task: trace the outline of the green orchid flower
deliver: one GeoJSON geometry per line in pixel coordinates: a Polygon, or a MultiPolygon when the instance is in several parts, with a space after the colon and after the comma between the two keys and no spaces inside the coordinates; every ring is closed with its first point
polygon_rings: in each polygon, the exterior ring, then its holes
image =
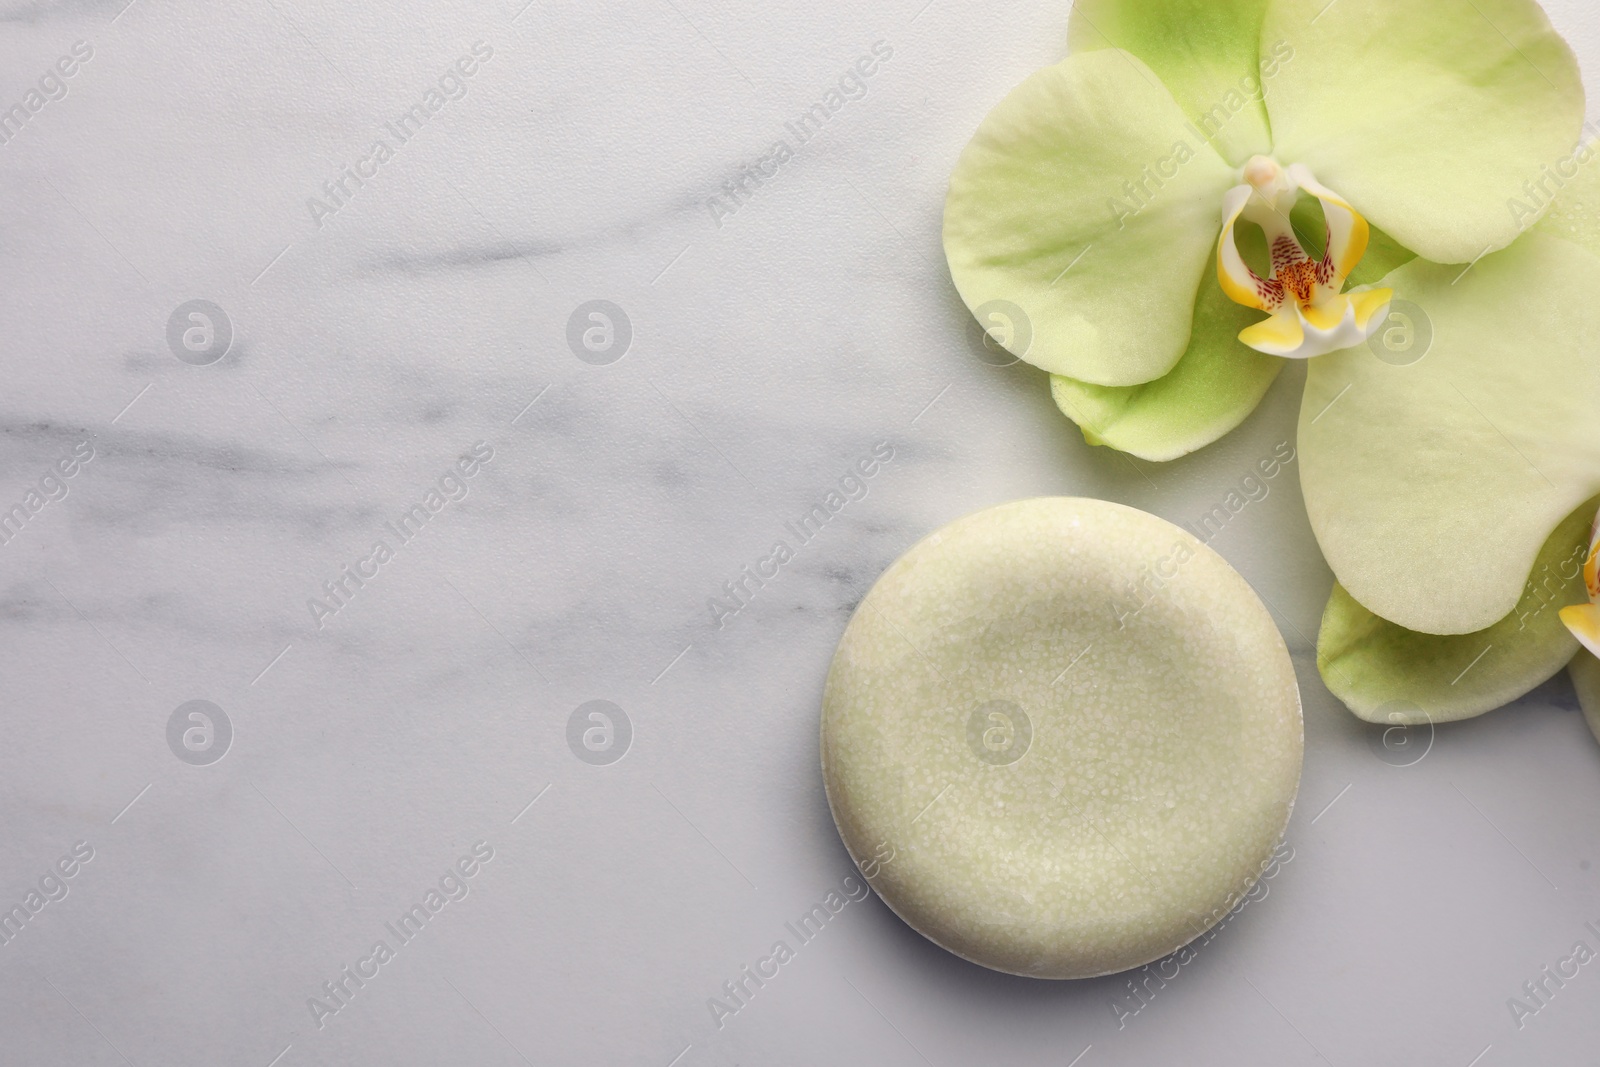
{"type": "Polygon", "coordinates": [[[1262,399],[1288,357],[1309,357],[1359,344],[1387,320],[1388,294],[1372,284],[1414,256],[1438,263],[1467,263],[1512,244],[1548,207],[1547,199],[1517,218],[1506,204],[1545,165],[1569,156],[1583,121],[1584,94],[1573,55],[1532,0],[1078,0],[1070,19],[1068,58],[1027,78],[987,116],[955,168],[946,205],[943,240],[955,286],[986,326],[995,307],[1027,317],[1029,345],[1015,355],[1051,373],[1053,395],[1090,441],[1159,462],[1193,452],[1238,426],[1262,399]]]}
{"type": "Polygon", "coordinates": [[[980,320],[995,307],[1027,319],[1025,360],[1050,372],[1054,399],[1091,442],[1162,462],[1210,444],[1247,418],[1289,358],[1309,359],[1299,434],[1302,481],[1312,526],[1337,579],[1319,637],[1318,662],[1329,688],[1359,716],[1381,723],[1441,722],[1484,713],[1520,697],[1570,663],[1586,709],[1600,705],[1600,662],[1584,654],[1563,619],[1596,623],[1593,604],[1561,612],[1583,598],[1585,533],[1600,501],[1600,250],[1600,171],[1594,147],[1579,147],[1585,99],[1574,57],[1533,0],[1078,0],[1070,23],[1068,59],[1029,78],[989,114],[956,167],[946,205],[944,242],[954,282],[980,320]],[[1380,358],[1373,332],[1408,333],[1417,328],[1432,339],[1406,358],[1380,358]]]}

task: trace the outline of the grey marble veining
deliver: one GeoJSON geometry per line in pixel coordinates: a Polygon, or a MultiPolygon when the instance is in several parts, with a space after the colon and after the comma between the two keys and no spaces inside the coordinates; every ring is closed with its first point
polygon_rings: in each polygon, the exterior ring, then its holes
{"type": "MultiPolygon", "coordinates": [[[[38,489],[47,501],[0,550],[0,684],[8,727],[0,754],[0,906],[63,886],[0,951],[0,1062],[87,1064],[778,1064],[1575,1062],[1600,1039],[1588,969],[1518,1031],[1504,1003],[1600,920],[1600,757],[1559,681],[1501,713],[1440,731],[1421,763],[1392,767],[1317,681],[1311,646],[1329,584],[1290,466],[1213,541],[1271,604],[1302,671],[1309,746],[1291,861],[1180,976],[1136,1002],[1122,979],[1047,985],[986,973],[934,949],[872,899],[852,904],[720,1028],[706,1004],[852,869],[829,820],[817,766],[817,703],[831,651],[854,605],[885,566],[931,529],[978,507],[1035,494],[1091,494],[1193,522],[1293,434],[1301,375],[1291,370],[1242,430],[1202,454],[1160,468],[1089,448],[1052,407],[1043,374],[984,361],[943,266],[938,227],[949,168],[979,120],[1013,83],[1062,54],[1067,4],[916,0],[889,7],[650,0],[580,6],[506,0],[370,6],[108,2],[0,3],[0,108],[19,100],[80,40],[94,52],[0,152],[0,510],[38,489]],[[615,363],[584,362],[567,343],[569,318],[593,299],[623,308],[633,340],[615,363]],[[169,745],[168,720],[191,699],[215,703],[233,731],[222,759],[194,766],[169,745]],[[620,761],[587,763],[569,742],[569,718],[592,699],[621,707],[632,733],[620,761]],[[179,360],[167,338],[173,311],[195,299],[220,306],[233,332],[226,355],[179,360]],[[827,124],[802,143],[790,127],[879,41],[893,51],[827,124]],[[790,155],[730,213],[725,189],[784,140],[790,155]],[[387,129],[433,89],[445,102],[403,140],[387,129]],[[335,200],[327,190],[386,138],[391,154],[335,200]],[[409,939],[389,929],[433,889],[442,905],[409,939]],[[847,502],[810,537],[792,528],[832,490],[847,502]],[[781,541],[791,556],[757,586],[746,577],[781,541]],[[842,483],[876,447],[893,450],[870,478],[842,483]],[[80,446],[94,458],[40,489],[80,446]]],[[[1600,16],[1579,0],[1547,5],[1593,75],[1600,64],[1600,16]]]]}

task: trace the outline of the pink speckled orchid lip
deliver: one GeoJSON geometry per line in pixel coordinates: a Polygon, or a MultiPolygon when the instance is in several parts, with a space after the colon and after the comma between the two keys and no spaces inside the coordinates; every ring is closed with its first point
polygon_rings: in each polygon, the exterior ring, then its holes
{"type": "Polygon", "coordinates": [[[1583,571],[1585,582],[1591,603],[1564,608],[1561,613],[1562,620],[1583,645],[1596,656],[1600,656],[1600,515],[1597,515],[1595,526],[1591,537],[1590,550],[1583,571]]]}
{"type": "Polygon", "coordinates": [[[1344,294],[1345,283],[1365,255],[1370,239],[1370,225],[1346,200],[1316,181],[1308,168],[1298,163],[1286,169],[1272,157],[1257,155],[1241,169],[1242,182],[1224,195],[1224,221],[1218,251],[1218,277],[1225,294],[1237,304],[1269,313],[1270,317],[1240,332],[1239,341],[1260,352],[1285,358],[1308,359],[1364,343],[1384,323],[1393,298],[1393,289],[1373,289],[1344,294]],[[1315,261],[1306,250],[1289,217],[1302,190],[1321,202],[1327,222],[1325,253],[1315,261]],[[1243,259],[1235,236],[1240,220],[1258,225],[1265,235],[1271,260],[1269,276],[1263,278],[1243,259]]]}

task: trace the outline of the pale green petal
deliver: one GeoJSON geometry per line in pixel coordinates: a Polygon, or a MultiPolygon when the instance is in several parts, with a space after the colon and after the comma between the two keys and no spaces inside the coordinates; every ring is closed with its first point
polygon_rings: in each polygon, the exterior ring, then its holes
{"type": "Polygon", "coordinates": [[[1433,330],[1432,349],[1419,361],[1403,367],[1379,360],[1365,347],[1311,361],[1299,430],[1302,481],[1310,520],[1329,563],[1342,585],[1367,609],[1408,629],[1435,634],[1469,634],[1490,627],[1513,610],[1545,538],[1581,503],[1600,493],[1600,436],[1594,422],[1600,403],[1600,261],[1576,245],[1535,232],[1465,272],[1417,260],[1387,278],[1399,298],[1420,305],[1433,330]]]}
{"type": "MultiPolygon", "coordinates": [[[[1170,373],[1154,382],[1130,387],[1096,386],[1052,375],[1052,394],[1059,408],[1081,428],[1089,444],[1108,446],[1154,463],[1173,460],[1211,444],[1241,424],[1257,406],[1284,366],[1284,360],[1257,352],[1238,341],[1238,333],[1261,319],[1263,314],[1230,301],[1218,285],[1203,284],[1197,302],[1190,349],[1170,373]]],[[[1373,229],[1368,253],[1349,280],[1351,285],[1370,285],[1415,257],[1382,231],[1373,229]]],[[[1327,225],[1315,197],[1302,198],[1291,217],[1295,228],[1312,257],[1321,257],[1327,225]]],[[[1237,237],[1246,260],[1266,262],[1265,242],[1259,228],[1243,228],[1237,237]]]]}
{"type": "Polygon", "coordinates": [[[1593,255],[1600,258],[1600,142],[1592,142],[1578,153],[1570,163],[1561,167],[1565,173],[1577,168],[1563,183],[1557,192],[1555,204],[1536,226],[1537,231],[1578,244],[1593,255]]]}
{"type": "Polygon", "coordinates": [[[1220,229],[1222,195],[1237,179],[1216,152],[1190,132],[1182,112],[1146,65],[1124,51],[1108,49],[1075,56],[1031,76],[991,111],[960,158],[951,179],[944,220],[944,244],[954,283],[974,312],[997,300],[1019,307],[1031,328],[1017,333],[1032,340],[1017,356],[1051,372],[1102,385],[1131,385],[1158,379],[1174,366],[1187,348],[1196,292],[1212,270],[1212,252],[1220,229]]]}
{"type": "Polygon", "coordinates": [[[1327,687],[1359,717],[1369,722],[1405,725],[1446,722],[1480,715],[1508,704],[1555,675],[1572,660],[1578,643],[1559,619],[1559,607],[1588,599],[1580,569],[1598,499],[1577,509],[1545,543],[1520,602],[1512,613],[1485,631],[1459,636],[1434,636],[1407,630],[1372,614],[1336,584],[1324,614],[1318,641],[1318,665],[1327,687]]]}
{"type": "Polygon", "coordinates": [[[1209,445],[1240,425],[1257,406],[1282,369],[1286,361],[1251,350],[1237,340],[1239,332],[1262,318],[1261,312],[1231,302],[1218,285],[1203,285],[1196,307],[1190,350],[1172,371],[1154,382],[1126,387],[1095,386],[1061,376],[1051,376],[1052,394],[1059,408],[1081,428],[1089,444],[1107,446],[1155,463],[1173,460],[1209,445]]]}
{"type": "Polygon", "coordinates": [[[1069,26],[1069,49],[1074,53],[1109,47],[1121,48],[1143,59],[1163,82],[1199,131],[1230,162],[1240,166],[1253,155],[1270,153],[1272,142],[1261,94],[1261,75],[1278,69],[1272,55],[1260,56],[1258,46],[1268,0],[1076,0],[1069,26]]]}
{"type": "Polygon", "coordinates": [[[1508,245],[1536,219],[1541,206],[1529,203],[1527,215],[1515,208],[1514,198],[1526,198],[1524,182],[1540,180],[1542,166],[1554,167],[1576,147],[1584,114],[1584,92],[1574,56],[1532,0],[1289,0],[1271,0],[1263,28],[1262,42],[1287,41],[1294,55],[1267,84],[1266,98],[1278,159],[1309,165],[1319,180],[1347,198],[1362,213],[1425,258],[1442,263],[1465,263],[1508,245]]]}
{"type": "Polygon", "coordinates": [[[1592,732],[1600,740],[1600,660],[1584,650],[1570,664],[1569,671],[1577,692],[1582,709],[1592,732]]]}

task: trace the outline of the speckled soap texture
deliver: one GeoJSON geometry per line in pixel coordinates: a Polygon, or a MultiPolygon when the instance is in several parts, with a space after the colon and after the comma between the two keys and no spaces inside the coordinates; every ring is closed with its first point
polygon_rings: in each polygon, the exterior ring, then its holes
{"type": "Polygon", "coordinates": [[[1279,631],[1250,586],[1220,557],[1177,526],[1129,507],[1093,500],[1050,498],[1003,505],[960,519],[917,544],[883,575],[857,610],[839,646],[824,692],[822,760],[830,805],[846,846],[885,902],[914,928],[959,956],[999,971],[1042,978],[1081,978],[1120,971],[1158,959],[1206,932],[1250,889],[1287,826],[1302,770],[1303,730],[1296,676],[1279,631]]]}

